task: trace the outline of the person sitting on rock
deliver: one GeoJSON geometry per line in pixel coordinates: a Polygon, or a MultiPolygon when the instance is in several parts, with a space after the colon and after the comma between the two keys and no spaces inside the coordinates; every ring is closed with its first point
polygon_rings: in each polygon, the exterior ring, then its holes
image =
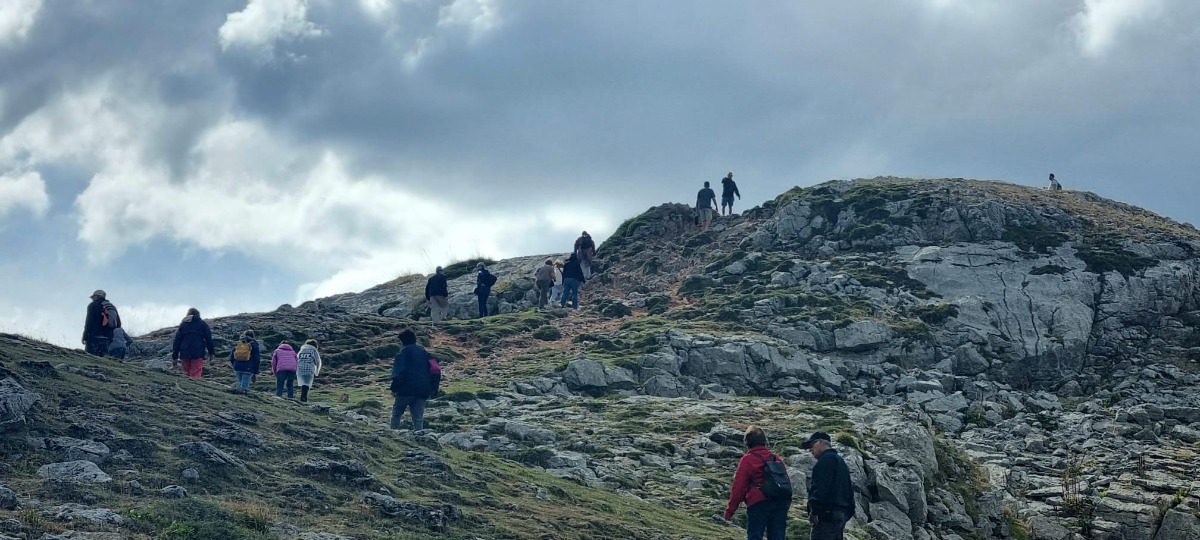
{"type": "Polygon", "coordinates": [[[1060,183],[1056,179],[1054,174],[1050,172],[1049,177],[1049,183],[1050,181],[1049,189],[1052,191],[1062,191],[1062,187],[1060,183]]]}
{"type": "Polygon", "coordinates": [[[431,357],[424,347],[418,344],[416,334],[411,328],[405,327],[398,333],[403,348],[394,358],[391,375],[390,391],[395,399],[390,418],[390,429],[400,429],[401,419],[406,408],[410,410],[413,430],[418,431],[424,429],[423,418],[426,404],[433,386],[431,371],[431,357]]]}
{"type": "Polygon", "coordinates": [[[767,464],[771,461],[781,462],[768,448],[766,434],[760,427],[750,426],[745,433],[743,439],[747,451],[740,460],[735,473],[728,503],[724,513],[724,519],[730,520],[743,501],[747,507],[747,519],[746,523],[748,540],[762,540],[765,532],[766,540],[784,540],[786,531],[787,515],[791,502],[790,497],[771,499],[763,490],[767,464]]]}
{"type": "Polygon", "coordinates": [[[322,361],[317,348],[318,342],[313,339],[308,339],[297,354],[297,383],[300,387],[301,392],[300,401],[307,402],[309,389],[313,385],[315,377],[318,376],[322,367],[322,361]]]}

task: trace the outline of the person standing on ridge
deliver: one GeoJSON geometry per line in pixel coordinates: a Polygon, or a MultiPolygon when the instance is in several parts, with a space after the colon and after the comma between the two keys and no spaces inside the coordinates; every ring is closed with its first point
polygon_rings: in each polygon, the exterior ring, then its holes
{"type": "Polygon", "coordinates": [[[702,231],[708,230],[711,225],[713,218],[713,212],[717,209],[715,192],[710,187],[710,183],[705,181],[702,189],[698,192],[696,208],[699,213],[700,226],[702,231]]]}
{"type": "Polygon", "coordinates": [[[582,231],[581,235],[575,242],[573,251],[580,261],[580,265],[586,279],[591,279],[591,263],[594,258],[596,251],[596,246],[594,241],[587,231],[582,231]]]}
{"type": "Polygon", "coordinates": [[[735,195],[740,201],[740,193],[732,177],[732,172],[729,172],[726,177],[722,179],[721,215],[733,215],[733,204],[735,195]]]}
{"type": "Polygon", "coordinates": [[[491,289],[495,284],[497,280],[496,276],[487,270],[485,263],[481,262],[476,265],[477,273],[477,284],[474,291],[478,298],[480,319],[488,316],[488,300],[491,293],[491,289]]]}
{"type": "Polygon", "coordinates": [[[251,382],[260,369],[261,361],[261,349],[255,337],[254,331],[249,329],[243,332],[230,355],[231,366],[237,378],[235,389],[235,393],[244,393],[248,392],[251,382]]]}
{"type": "Polygon", "coordinates": [[[115,328],[113,331],[113,338],[108,347],[108,355],[119,360],[123,360],[126,356],[128,349],[135,341],[121,328],[115,328]]]}
{"type": "Polygon", "coordinates": [[[296,378],[298,363],[297,354],[289,343],[281,342],[273,353],[271,364],[272,372],[276,378],[276,397],[282,397],[285,388],[289,399],[294,398],[294,386],[296,378]]]}
{"type": "Polygon", "coordinates": [[[436,323],[442,321],[447,317],[449,312],[448,295],[448,284],[447,279],[444,273],[443,267],[437,266],[434,275],[430,277],[426,284],[425,293],[425,297],[430,307],[431,317],[432,322],[436,323]]]}
{"type": "Polygon", "coordinates": [[[322,362],[317,348],[318,342],[312,339],[308,339],[301,348],[297,355],[298,360],[297,375],[297,382],[300,387],[301,393],[300,402],[307,402],[309,389],[313,385],[315,377],[318,376],[322,366],[322,362]]]}
{"type": "Polygon", "coordinates": [[[551,296],[549,300],[550,304],[557,304],[562,298],[564,288],[563,283],[563,262],[559,260],[555,260],[553,264],[554,266],[554,284],[552,288],[551,296]]]}
{"type": "Polygon", "coordinates": [[[550,291],[554,284],[554,260],[549,258],[535,271],[535,285],[538,292],[538,301],[537,310],[542,310],[546,307],[550,291]]]}
{"type": "Polygon", "coordinates": [[[91,301],[87,307],[82,342],[87,353],[101,357],[105,356],[112,341],[114,329],[120,326],[115,308],[106,298],[106,292],[102,290],[95,290],[90,297],[91,301]]]}
{"type": "Polygon", "coordinates": [[[815,432],[801,446],[809,451],[817,461],[812,470],[807,507],[810,522],[812,526],[811,540],[841,540],[846,523],[855,515],[855,503],[852,483],[848,466],[836,450],[832,448],[830,436],[822,432],[815,432]]]}
{"type": "Polygon", "coordinates": [[[782,461],[768,449],[766,433],[759,427],[749,426],[743,438],[747,451],[740,460],[735,473],[729,500],[723,516],[727,521],[731,519],[741,503],[745,502],[747,507],[747,540],[762,540],[765,532],[766,540],[784,540],[786,530],[787,514],[791,504],[790,485],[784,494],[771,497],[764,486],[768,476],[768,463],[776,463],[776,467],[786,476],[786,469],[782,461]]]}
{"type": "Polygon", "coordinates": [[[583,272],[579,261],[576,255],[572,253],[565,264],[563,270],[563,281],[564,289],[560,303],[560,307],[566,307],[568,301],[572,302],[573,311],[578,311],[579,307],[579,297],[581,286],[587,279],[583,272]]]}
{"type": "Polygon", "coordinates": [[[1050,182],[1049,189],[1052,191],[1062,191],[1062,187],[1060,183],[1056,179],[1054,174],[1050,172],[1049,177],[1049,184],[1050,182]]]}
{"type": "Polygon", "coordinates": [[[195,308],[189,308],[185,317],[181,322],[174,337],[172,352],[172,368],[176,368],[182,359],[184,376],[196,379],[201,379],[206,355],[211,360],[215,354],[209,325],[201,319],[200,312],[195,308]]]}
{"type": "Polygon", "coordinates": [[[433,382],[431,371],[431,355],[417,341],[415,331],[406,327],[400,331],[399,337],[403,347],[393,360],[390,390],[395,399],[390,418],[390,429],[400,429],[400,422],[406,407],[410,410],[414,432],[423,430],[423,417],[426,403],[432,390],[433,382]]]}

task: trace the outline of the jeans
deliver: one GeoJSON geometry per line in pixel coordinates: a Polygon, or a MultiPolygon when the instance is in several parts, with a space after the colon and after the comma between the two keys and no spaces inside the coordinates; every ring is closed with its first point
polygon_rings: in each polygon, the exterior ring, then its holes
{"type": "Polygon", "coordinates": [[[844,536],[843,534],[845,526],[850,517],[843,511],[836,510],[829,512],[821,513],[818,517],[818,522],[812,526],[810,540],[843,540],[844,536]]]}
{"type": "Polygon", "coordinates": [[[276,396],[282,396],[283,392],[286,386],[288,399],[294,397],[294,385],[296,378],[296,371],[280,371],[276,373],[276,379],[277,383],[276,388],[276,396]]]}
{"type": "Polygon", "coordinates": [[[488,314],[488,297],[490,296],[490,292],[486,294],[478,294],[479,313],[480,318],[485,318],[488,314]]]}
{"type": "Polygon", "coordinates": [[[248,391],[251,381],[253,374],[249,372],[236,372],[237,380],[237,385],[238,389],[244,392],[248,391]]]}
{"type": "Polygon", "coordinates": [[[183,372],[185,376],[196,379],[201,379],[203,371],[204,357],[198,358],[181,358],[183,372]]]}
{"type": "Polygon", "coordinates": [[[574,309],[578,309],[579,303],[579,292],[581,283],[578,279],[572,278],[564,278],[564,291],[560,303],[560,307],[566,307],[568,301],[572,302],[572,306],[574,309]]]}
{"type": "Polygon", "coordinates": [[[766,533],[766,540],[785,540],[787,514],[792,500],[766,500],[749,507],[747,511],[747,540],[762,540],[766,533]]]}
{"type": "Polygon", "coordinates": [[[400,421],[406,407],[410,409],[414,431],[419,431],[423,429],[423,417],[426,405],[427,399],[413,396],[402,396],[396,395],[395,400],[390,419],[390,425],[391,429],[400,429],[400,421]]]}
{"type": "Polygon", "coordinates": [[[111,340],[109,338],[102,336],[89,336],[84,350],[89,354],[101,357],[105,357],[111,340]]]}

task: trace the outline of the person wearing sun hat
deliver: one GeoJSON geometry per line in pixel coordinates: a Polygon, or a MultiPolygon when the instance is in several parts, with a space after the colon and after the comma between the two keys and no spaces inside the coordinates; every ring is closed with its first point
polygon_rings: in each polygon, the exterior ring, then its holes
{"type": "Polygon", "coordinates": [[[855,501],[849,469],[844,460],[832,446],[830,435],[823,432],[815,432],[800,446],[810,452],[817,461],[812,470],[807,507],[810,522],[812,526],[811,540],[841,540],[846,523],[855,515],[855,501]]]}

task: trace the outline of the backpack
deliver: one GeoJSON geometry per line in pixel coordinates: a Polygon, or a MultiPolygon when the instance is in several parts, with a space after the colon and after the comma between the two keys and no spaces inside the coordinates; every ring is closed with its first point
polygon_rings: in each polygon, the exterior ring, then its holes
{"type": "Polygon", "coordinates": [[[431,379],[431,388],[430,397],[435,397],[438,393],[441,380],[441,367],[431,355],[429,359],[429,364],[431,379]]]}
{"type": "Polygon", "coordinates": [[[121,323],[119,315],[116,308],[111,302],[103,301],[101,304],[101,328],[114,329],[121,328],[121,323]]]}
{"type": "Polygon", "coordinates": [[[490,288],[490,287],[494,286],[497,281],[497,277],[493,274],[487,271],[483,276],[483,285],[490,288]]]}
{"type": "Polygon", "coordinates": [[[793,495],[792,483],[784,465],[774,454],[771,454],[770,462],[758,456],[764,463],[764,478],[763,483],[759,486],[762,492],[767,498],[772,500],[785,499],[791,499],[793,495]]]}
{"type": "Polygon", "coordinates": [[[248,340],[239,340],[235,347],[233,354],[233,359],[236,361],[249,361],[252,356],[252,342],[248,340]]]}

